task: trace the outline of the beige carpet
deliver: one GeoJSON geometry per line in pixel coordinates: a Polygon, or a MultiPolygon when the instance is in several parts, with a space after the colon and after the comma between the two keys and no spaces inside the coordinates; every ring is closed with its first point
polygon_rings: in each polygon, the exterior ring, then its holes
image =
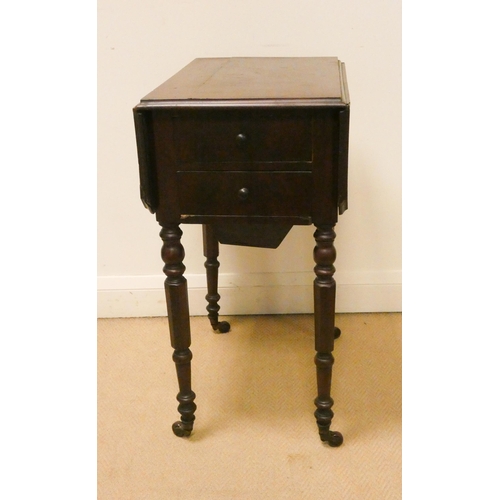
{"type": "Polygon", "coordinates": [[[192,317],[193,385],[198,406],[194,432],[190,438],[178,438],[172,433],[171,424],[178,419],[176,395],[178,391],[166,318],[102,319],[98,323],[98,500],[257,499],[375,499],[401,499],[401,314],[337,314],[337,324],[342,330],[342,336],[335,344],[335,359],[332,395],[335,401],[333,428],[344,434],[344,445],[333,449],[320,441],[314,417],[315,375],[313,340],[313,316],[303,315],[222,317],[231,321],[232,328],[229,334],[213,334],[205,317],[192,317]]]}

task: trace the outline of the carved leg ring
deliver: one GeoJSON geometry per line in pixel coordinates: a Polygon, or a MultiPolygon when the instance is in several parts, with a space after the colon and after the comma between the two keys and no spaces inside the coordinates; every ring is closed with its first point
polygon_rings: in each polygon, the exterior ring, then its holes
{"type": "Polygon", "coordinates": [[[219,313],[220,307],[218,303],[220,296],[218,293],[218,270],[220,265],[217,259],[219,254],[218,241],[215,234],[214,228],[210,225],[203,225],[203,236],[204,254],[206,258],[205,266],[207,274],[207,287],[208,291],[206,298],[208,304],[207,308],[209,320],[214,331],[222,333],[227,333],[230,329],[230,324],[225,321],[219,322],[219,313]]]}
{"type": "Polygon", "coordinates": [[[174,349],[173,358],[175,363],[180,392],[176,395],[179,403],[178,410],[181,415],[181,420],[172,425],[173,431],[176,435],[181,437],[190,435],[193,428],[196,406],[194,402],[195,394],[191,389],[191,364],[192,354],[189,348],[191,342],[190,333],[189,310],[187,288],[187,283],[184,275],[185,267],[182,262],[184,258],[184,249],[180,241],[182,233],[178,225],[169,225],[162,228],[160,235],[163,241],[161,256],[165,264],[163,270],[167,277],[165,281],[165,291],[168,314],[171,344],[174,349]]]}
{"type": "Polygon", "coordinates": [[[334,413],[331,409],[334,403],[330,395],[331,389],[332,368],[334,361],[332,353],[334,346],[334,338],[340,337],[340,330],[335,328],[334,324],[335,318],[335,297],[336,285],[333,276],[335,269],[333,265],[336,255],[335,249],[333,245],[335,234],[332,227],[327,226],[319,226],[314,234],[316,245],[314,251],[314,258],[316,265],[314,269],[316,276],[314,284],[315,332],[315,348],[317,352],[315,359],[317,379],[318,396],[315,400],[316,409],[315,414],[321,440],[334,447],[342,445],[343,437],[339,432],[329,430],[334,413]]]}

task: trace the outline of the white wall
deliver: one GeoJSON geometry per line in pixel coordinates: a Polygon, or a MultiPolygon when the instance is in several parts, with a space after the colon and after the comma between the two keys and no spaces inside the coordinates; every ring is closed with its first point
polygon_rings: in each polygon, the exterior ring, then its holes
{"type": "MultiPolygon", "coordinates": [[[[349,183],[349,210],[341,216],[336,228],[337,311],[401,311],[401,6],[399,0],[332,0],[243,1],[227,0],[100,0],[98,7],[98,313],[100,317],[158,315],[165,314],[159,228],[154,216],[143,207],[139,197],[139,182],[132,109],[143,96],[197,57],[250,56],[336,56],[345,62],[351,100],[349,183]]],[[[312,312],[313,227],[295,227],[277,250],[221,246],[221,314],[312,312]]],[[[205,314],[204,263],[201,244],[201,226],[183,226],[191,314],[205,314]]]]}

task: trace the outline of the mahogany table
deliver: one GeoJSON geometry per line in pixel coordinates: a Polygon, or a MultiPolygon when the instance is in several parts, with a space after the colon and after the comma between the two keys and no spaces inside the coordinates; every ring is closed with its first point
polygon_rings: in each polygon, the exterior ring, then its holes
{"type": "Polygon", "coordinates": [[[347,171],[349,112],[349,100],[344,64],[333,57],[301,58],[197,58],[141,100],[134,110],[140,177],[140,189],[142,202],[156,217],[161,227],[163,270],[166,275],[165,288],[170,334],[180,391],[177,397],[181,419],[172,425],[176,436],[189,436],[193,428],[196,406],[191,385],[190,327],[187,289],[180,224],[202,224],[208,288],[208,316],[213,329],[222,333],[229,331],[229,323],[219,320],[218,267],[218,243],[276,248],[293,225],[315,225],[314,270],[315,359],[318,391],[315,415],[321,440],[338,447],[344,439],[339,432],[330,431],[333,401],[330,396],[334,341],[341,333],[335,326],[334,229],[338,216],[347,209],[347,171]]]}

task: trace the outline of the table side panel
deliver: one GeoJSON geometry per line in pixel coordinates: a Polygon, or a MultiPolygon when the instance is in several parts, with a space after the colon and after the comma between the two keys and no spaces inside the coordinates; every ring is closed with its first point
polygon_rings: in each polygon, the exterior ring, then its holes
{"type": "Polygon", "coordinates": [[[139,166],[140,188],[140,198],[144,205],[151,213],[155,213],[158,207],[158,197],[157,174],[155,166],[155,157],[153,141],[153,129],[151,121],[151,112],[140,110],[134,107],[133,111],[136,140],[139,166]]]}
{"type": "Polygon", "coordinates": [[[170,113],[166,112],[160,112],[154,111],[152,120],[154,143],[155,161],[157,174],[158,196],[158,201],[157,220],[161,225],[179,222],[181,213],[180,212],[178,198],[178,188],[176,176],[176,169],[174,133],[173,119],[170,113]]]}
{"type": "Polygon", "coordinates": [[[347,106],[339,112],[339,121],[338,144],[339,182],[338,180],[339,190],[339,197],[338,202],[339,210],[339,214],[342,214],[348,207],[348,157],[349,135],[350,106],[347,106]]]}
{"type": "Polygon", "coordinates": [[[338,132],[338,113],[329,109],[319,110],[315,116],[313,127],[313,153],[314,157],[313,168],[313,186],[312,217],[314,225],[333,225],[337,222],[338,162],[338,148],[335,142],[335,138],[338,132]]]}

